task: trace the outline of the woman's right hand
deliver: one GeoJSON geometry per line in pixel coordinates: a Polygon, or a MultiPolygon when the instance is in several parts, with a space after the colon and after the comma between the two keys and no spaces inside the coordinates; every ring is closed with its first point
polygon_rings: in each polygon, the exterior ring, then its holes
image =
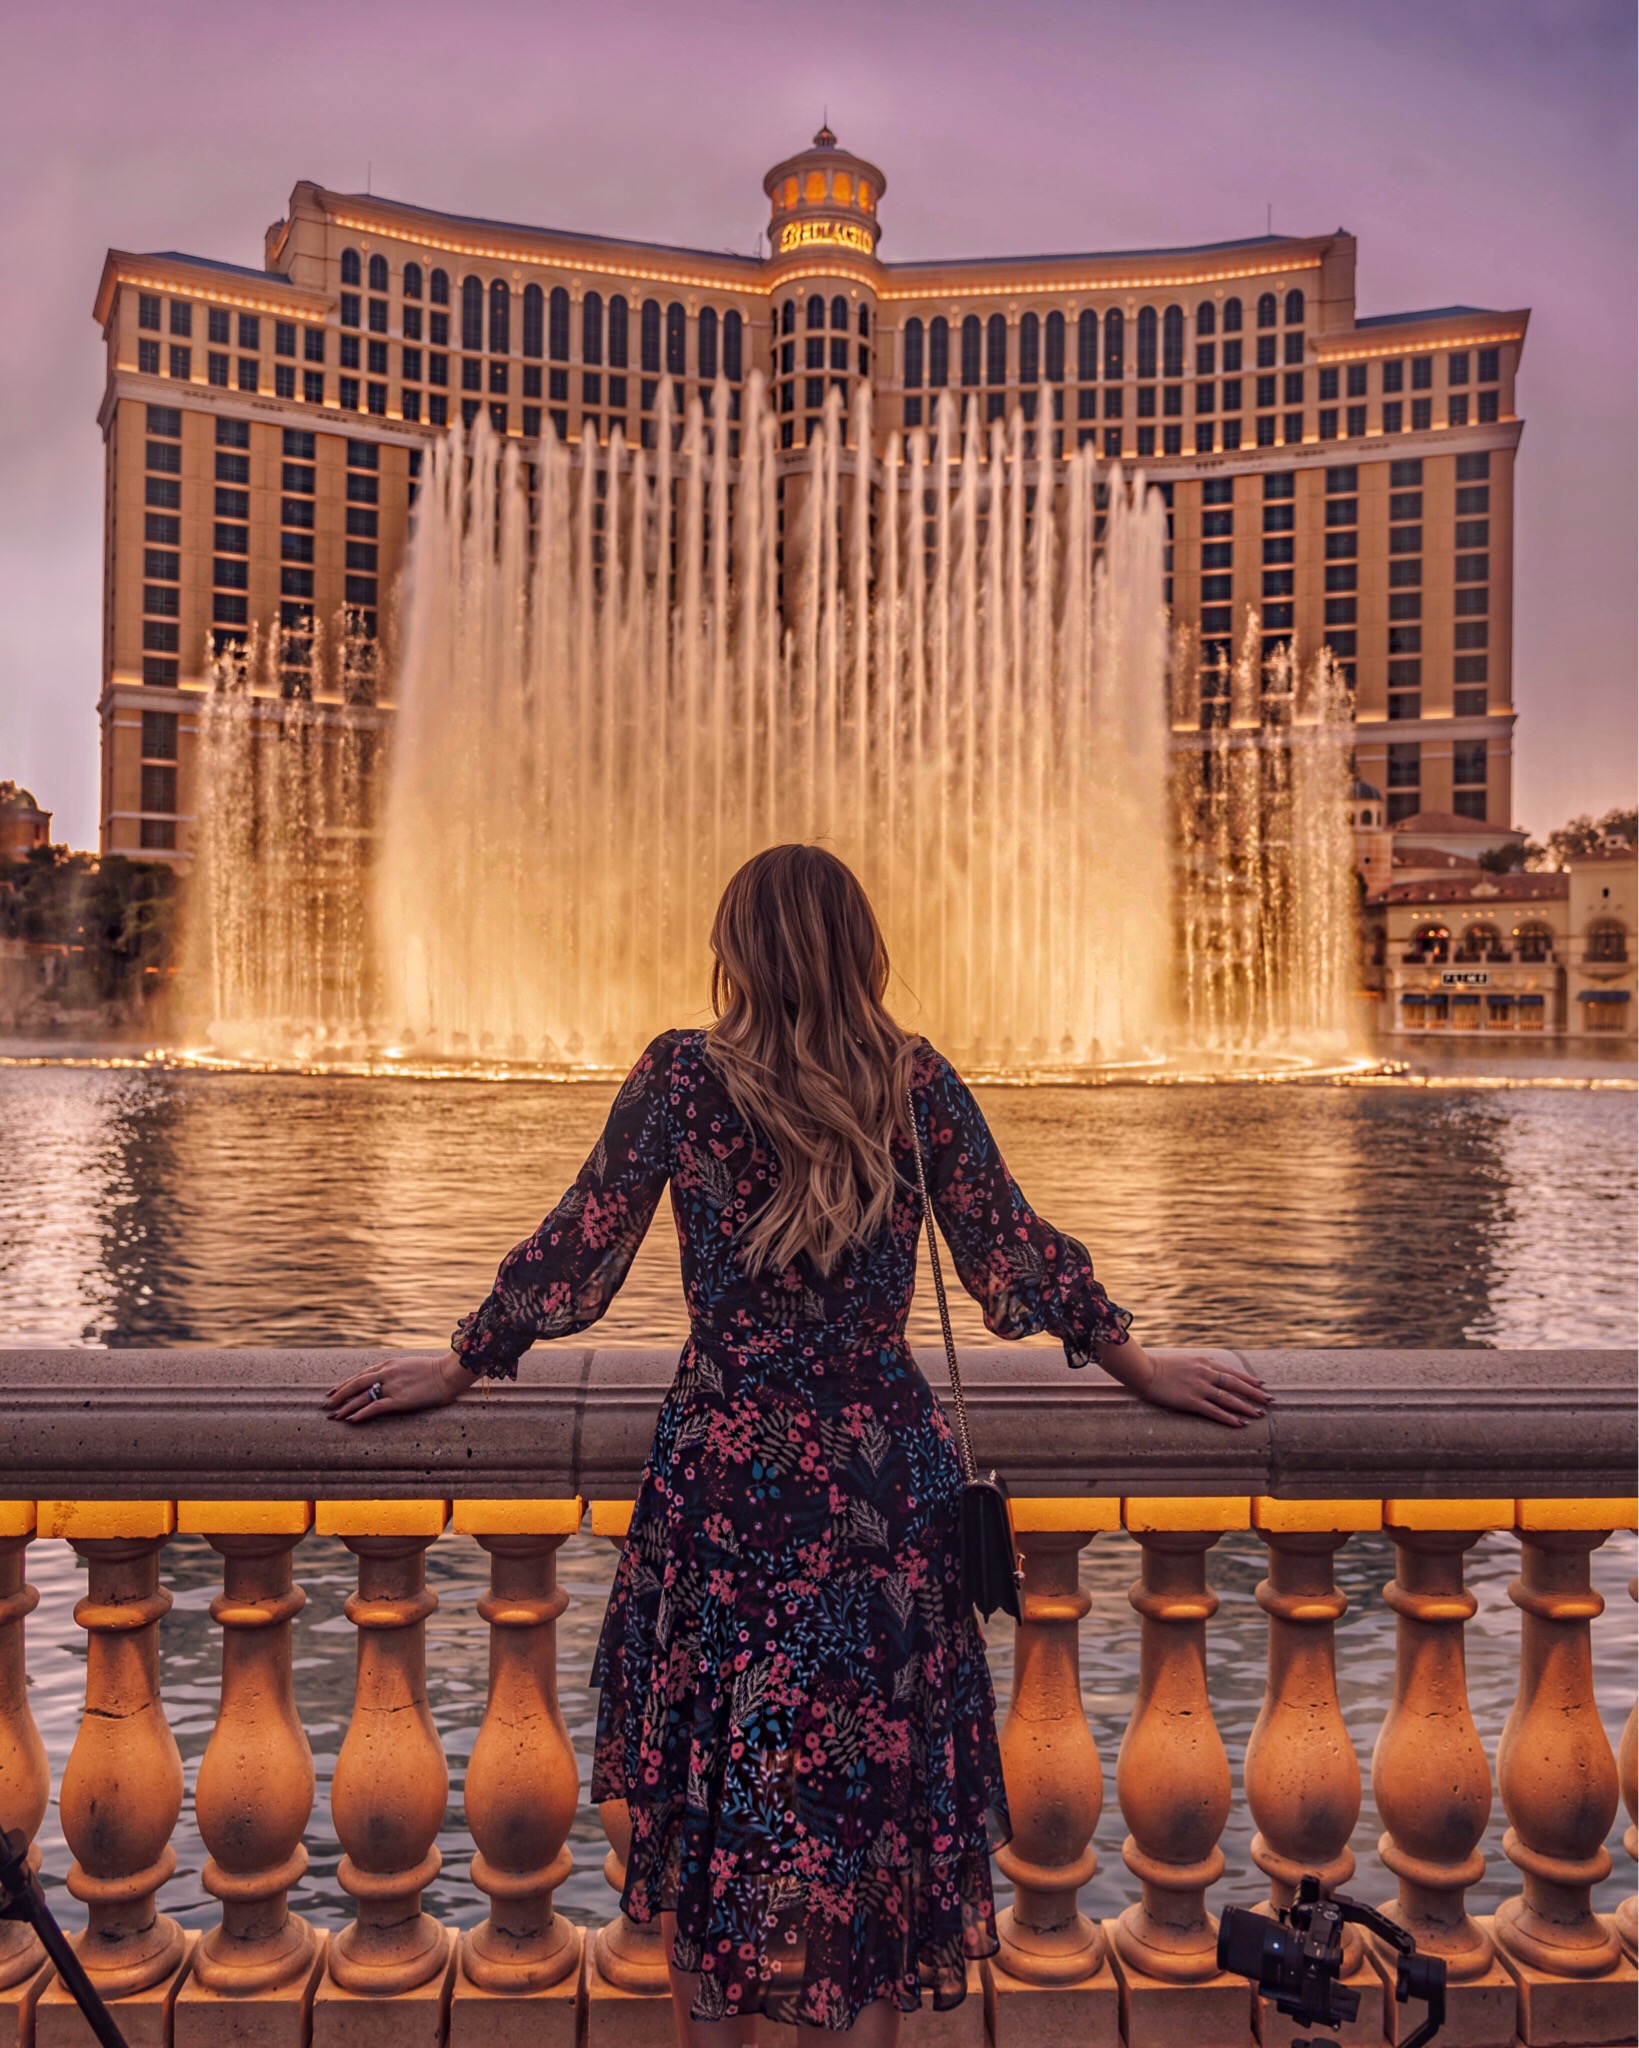
{"type": "Polygon", "coordinates": [[[332,1418],[356,1424],[373,1421],[387,1414],[404,1413],[449,1404],[470,1390],[476,1379],[452,1350],[434,1358],[423,1354],[397,1354],[355,1374],[334,1387],[324,1399],[324,1410],[332,1418]]]}
{"type": "Polygon", "coordinates": [[[1100,1346],[1099,1364],[1142,1399],[1159,1406],[1202,1415],[1230,1427],[1244,1427],[1248,1421],[1261,1419],[1272,1397],[1258,1375],[1220,1354],[1185,1350],[1148,1352],[1131,1335],[1119,1346],[1100,1346]]]}

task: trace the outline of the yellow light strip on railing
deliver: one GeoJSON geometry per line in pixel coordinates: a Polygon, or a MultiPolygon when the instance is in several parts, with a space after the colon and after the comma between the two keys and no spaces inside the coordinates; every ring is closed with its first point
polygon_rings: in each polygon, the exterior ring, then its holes
{"type": "MultiPolygon", "coordinates": [[[[317,1501],[182,1500],[178,1501],[0,1500],[0,1538],[31,1535],[71,1540],[187,1534],[313,1534],[338,1536],[571,1535],[584,1527],[593,1537],[622,1538],[628,1534],[635,1504],[632,1499],[594,1500],[571,1496],[317,1501]]],[[[1178,1531],[1369,1532],[1381,1529],[1474,1530],[1627,1530],[1639,1526],[1639,1499],[1628,1497],[1377,1499],[1282,1499],[1270,1496],[1025,1496],[1010,1500],[1015,1530],[1022,1532],[1178,1531]]]]}

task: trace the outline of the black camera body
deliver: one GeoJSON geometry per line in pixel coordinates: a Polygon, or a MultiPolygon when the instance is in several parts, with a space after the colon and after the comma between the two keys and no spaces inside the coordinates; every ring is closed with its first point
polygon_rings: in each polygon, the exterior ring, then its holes
{"type": "MultiPolygon", "coordinates": [[[[1424,2023],[1401,2044],[1401,2048],[1423,2048],[1445,2019],[1445,1961],[1419,1952],[1408,1933],[1377,1910],[1339,1894],[1324,1895],[1319,1878],[1308,1873],[1301,1878],[1292,1904],[1274,1918],[1242,1908],[1226,1907],[1220,1922],[1216,1957],[1221,1971],[1248,1977],[1279,2012],[1302,2023],[1337,2029],[1358,2015],[1360,1992],[1340,1982],[1343,1968],[1342,1929],[1348,1922],[1365,1926],[1397,1951],[1396,2001],[1418,2000],[1429,2006],[1424,2023]]],[[[1294,2048],[1318,2048],[1316,2043],[1300,2042],[1294,2048]]]]}

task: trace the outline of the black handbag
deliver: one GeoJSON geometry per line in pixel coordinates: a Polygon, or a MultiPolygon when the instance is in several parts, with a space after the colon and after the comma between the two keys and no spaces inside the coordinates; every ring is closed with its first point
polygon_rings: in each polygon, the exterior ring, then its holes
{"type": "Polygon", "coordinates": [[[987,1619],[999,1608],[1016,1621],[1021,1619],[1019,1592],[1023,1565],[1017,1551],[1006,1482],[993,1467],[982,1479],[977,1475],[935,1229],[913,1100],[907,1091],[907,1106],[931,1264],[955,1409],[958,1446],[964,1477],[959,1507],[959,1529],[964,1593],[987,1619]]]}

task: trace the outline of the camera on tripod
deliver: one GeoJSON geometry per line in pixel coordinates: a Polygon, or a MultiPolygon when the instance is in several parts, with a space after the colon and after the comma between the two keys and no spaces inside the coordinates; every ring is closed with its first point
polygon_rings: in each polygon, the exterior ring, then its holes
{"type": "MultiPolygon", "coordinates": [[[[1409,1934],[1383,1914],[1341,1894],[1324,1895],[1319,1877],[1307,1873],[1300,1879],[1293,1902],[1274,1918],[1242,1908],[1226,1907],[1219,1924],[1217,1959],[1221,1971],[1248,1977],[1279,2012],[1304,2024],[1337,2029],[1358,2015],[1360,1992],[1340,1982],[1343,1968],[1342,1930],[1346,1923],[1359,1924],[1377,1935],[1397,1953],[1395,2000],[1426,2002],[1428,2010],[1423,2023],[1398,2048],[1423,2048],[1445,2020],[1445,1961],[1419,1952],[1409,1934]]],[[[1315,2041],[1298,2041],[1293,2048],[1321,2048],[1315,2041]]]]}

